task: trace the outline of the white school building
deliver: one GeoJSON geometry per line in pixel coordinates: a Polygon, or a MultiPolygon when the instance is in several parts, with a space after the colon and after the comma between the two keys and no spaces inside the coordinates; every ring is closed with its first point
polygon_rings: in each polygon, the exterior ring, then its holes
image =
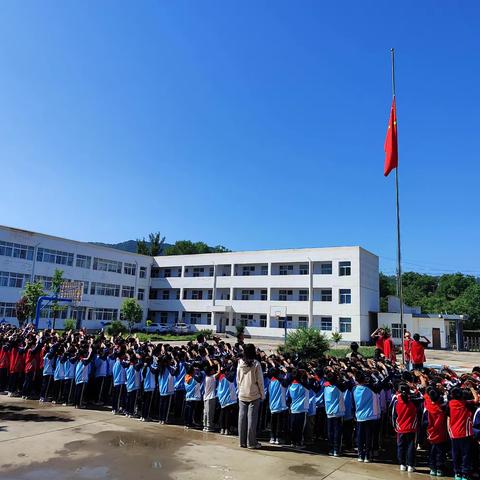
{"type": "MultiPolygon", "coordinates": [[[[12,322],[15,318],[15,304],[21,296],[25,282],[33,280],[42,282],[48,291],[55,268],[63,270],[65,279],[82,281],[84,285],[82,300],[63,313],[57,325],[67,316],[81,321],[82,326],[88,329],[100,328],[104,322],[118,319],[122,301],[126,298],[137,298],[144,311],[143,323],[148,319],[154,322],[169,323],[185,322],[197,329],[209,328],[218,332],[235,331],[235,325],[244,325],[246,334],[254,336],[283,337],[285,322],[288,330],[310,325],[330,335],[333,331],[341,332],[344,341],[368,341],[372,328],[376,327],[379,307],[379,262],[377,256],[360,247],[340,247],[293,249],[150,257],[110,248],[7,227],[0,226],[0,321],[12,322]]],[[[41,326],[46,326],[51,316],[47,308],[42,314],[41,326]]]]}

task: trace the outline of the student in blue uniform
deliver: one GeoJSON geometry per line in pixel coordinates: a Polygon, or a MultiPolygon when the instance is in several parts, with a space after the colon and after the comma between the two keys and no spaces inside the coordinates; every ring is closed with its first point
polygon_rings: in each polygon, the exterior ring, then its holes
{"type": "Polygon", "coordinates": [[[63,345],[57,350],[56,355],[53,379],[54,380],[53,395],[52,404],[61,403],[63,388],[63,384],[65,380],[65,363],[67,359],[63,345]]]}
{"type": "Polygon", "coordinates": [[[125,361],[125,357],[122,353],[117,353],[115,362],[112,369],[113,381],[112,410],[112,414],[119,414],[123,412],[125,408],[125,401],[126,395],[125,391],[126,379],[126,369],[130,365],[125,361]]]}
{"type": "Polygon", "coordinates": [[[178,419],[183,418],[185,401],[185,377],[186,373],[185,360],[185,352],[181,351],[183,352],[179,352],[177,359],[177,367],[174,384],[174,417],[178,419]]]}
{"type": "Polygon", "coordinates": [[[152,357],[146,357],[145,362],[142,373],[143,381],[143,396],[142,415],[140,421],[147,422],[145,421],[150,421],[152,410],[153,399],[157,383],[157,379],[158,371],[157,364],[152,357]]]}
{"type": "Polygon", "coordinates": [[[64,364],[64,371],[63,394],[63,405],[65,406],[73,404],[75,382],[74,382],[77,359],[75,347],[71,346],[66,353],[66,360],[64,364]]]}
{"type": "Polygon", "coordinates": [[[94,373],[95,395],[95,402],[99,405],[103,405],[105,402],[107,389],[106,388],[106,381],[108,369],[108,354],[109,350],[105,348],[100,347],[98,353],[95,357],[94,362],[94,373]]]}
{"type": "Polygon", "coordinates": [[[84,400],[85,400],[86,389],[88,384],[91,371],[91,364],[93,357],[93,350],[90,342],[88,349],[84,347],[79,351],[78,360],[76,364],[75,373],[75,408],[85,408],[84,400]]]}
{"type": "Polygon", "coordinates": [[[159,406],[159,423],[163,424],[167,423],[172,401],[175,391],[175,375],[177,374],[176,363],[171,355],[167,354],[161,358],[158,369],[159,406]]]}
{"type": "Polygon", "coordinates": [[[324,393],[325,408],[327,419],[328,440],[329,444],[329,455],[337,457],[341,455],[342,436],[342,423],[345,412],[345,403],[343,393],[345,388],[339,381],[335,371],[329,370],[325,372],[324,393]]]}
{"type": "Polygon", "coordinates": [[[238,422],[238,392],[236,386],[236,371],[233,365],[230,362],[226,367],[222,367],[220,375],[218,376],[217,395],[221,407],[220,416],[220,435],[229,435],[233,432],[238,422]]]}
{"type": "Polygon", "coordinates": [[[186,368],[185,383],[186,396],[185,409],[185,416],[184,420],[186,428],[191,428],[196,426],[200,426],[199,418],[202,405],[205,373],[197,367],[192,365],[191,365],[186,368]]]}
{"type": "Polygon", "coordinates": [[[129,363],[125,373],[125,380],[127,395],[127,403],[125,416],[130,417],[135,417],[137,401],[142,382],[141,375],[141,371],[143,366],[142,362],[138,359],[133,351],[128,352],[129,363]]]}
{"type": "Polygon", "coordinates": [[[292,446],[295,448],[303,448],[303,435],[306,419],[306,414],[309,408],[310,398],[309,390],[307,386],[307,382],[306,371],[294,368],[291,374],[292,378],[292,382],[288,389],[288,398],[291,399],[290,409],[291,437],[292,446]]]}
{"type": "Polygon", "coordinates": [[[278,445],[284,441],[286,437],[286,429],[288,413],[287,396],[287,390],[291,379],[287,375],[283,374],[278,367],[275,366],[270,369],[270,381],[268,391],[268,398],[271,415],[271,432],[270,443],[278,445]]]}
{"type": "Polygon", "coordinates": [[[43,369],[43,379],[41,388],[39,401],[44,402],[48,400],[48,395],[52,387],[55,362],[56,355],[55,354],[58,344],[51,347],[48,343],[44,346],[43,369]]]}

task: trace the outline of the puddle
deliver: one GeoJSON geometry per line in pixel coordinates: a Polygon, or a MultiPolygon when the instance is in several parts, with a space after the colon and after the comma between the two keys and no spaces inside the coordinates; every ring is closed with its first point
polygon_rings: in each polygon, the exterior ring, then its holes
{"type": "Polygon", "coordinates": [[[299,475],[316,476],[320,476],[321,472],[317,469],[315,465],[309,464],[304,464],[300,465],[296,465],[288,467],[288,470],[294,473],[299,475]]]}

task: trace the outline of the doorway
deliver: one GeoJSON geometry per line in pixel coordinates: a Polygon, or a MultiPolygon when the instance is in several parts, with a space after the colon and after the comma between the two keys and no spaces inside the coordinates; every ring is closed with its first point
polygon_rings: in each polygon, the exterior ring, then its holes
{"type": "Polygon", "coordinates": [[[441,341],[440,328],[432,328],[432,348],[435,349],[441,349],[441,341]]]}

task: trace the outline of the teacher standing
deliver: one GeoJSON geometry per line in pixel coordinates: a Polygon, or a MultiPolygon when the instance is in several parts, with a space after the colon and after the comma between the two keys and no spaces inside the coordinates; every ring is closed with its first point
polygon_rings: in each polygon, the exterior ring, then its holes
{"type": "Polygon", "coordinates": [[[254,344],[247,344],[244,348],[244,358],[239,360],[237,371],[237,378],[239,405],[239,417],[238,424],[240,447],[244,448],[255,449],[261,448],[261,444],[257,440],[256,432],[257,432],[258,415],[261,402],[265,399],[263,372],[260,364],[256,357],[256,350],[254,344]]]}

